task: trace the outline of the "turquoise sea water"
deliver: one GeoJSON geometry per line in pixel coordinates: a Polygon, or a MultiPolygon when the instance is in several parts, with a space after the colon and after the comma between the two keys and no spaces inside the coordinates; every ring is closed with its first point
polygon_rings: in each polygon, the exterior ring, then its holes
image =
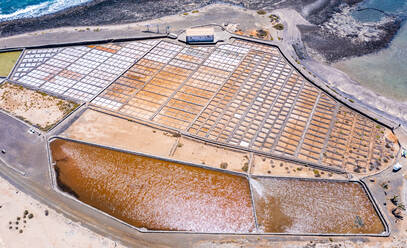
{"type": "MultiPolygon", "coordinates": [[[[407,102],[407,25],[406,20],[388,48],[382,50],[377,53],[350,59],[334,64],[335,67],[345,72],[353,79],[365,87],[370,89],[379,94],[398,101],[407,102]]],[[[380,9],[392,14],[403,16],[407,16],[407,0],[367,0],[360,4],[361,8],[371,7],[380,9]]],[[[354,17],[362,21],[375,21],[379,20],[380,12],[374,11],[370,11],[364,14],[354,13],[354,17]]]]}
{"type": "Polygon", "coordinates": [[[350,59],[334,64],[335,67],[345,72],[354,80],[358,82],[365,87],[370,89],[379,94],[395,100],[404,102],[407,101],[407,25],[404,24],[398,34],[391,43],[390,47],[382,50],[377,53],[350,59]]]}
{"type": "MultiPolygon", "coordinates": [[[[388,48],[377,53],[350,59],[334,64],[334,66],[347,73],[351,78],[374,91],[389,98],[395,99],[399,101],[407,101],[407,24],[405,23],[388,48]]],[[[93,0],[0,0],[0,21],[29,17],[33,17],[56,12],[68,7],[79,5],[93,0]]],[[[358,8],[376,8],[384,11],[387,13],[400,16],[407,16],[407,0],[366,0],[358,5],[358,8]]],[[[364,11],[355,11],[352,15],[357,19],[363,22],[379,21],[384,15],[378,11],[372,10],[366,10],[364,11]]]]}
{"type": "MultiPolygon", "coordinates": [[[[366,0],[358,4],[358,9],[371,8],[378,9],[392,15],[407,15],[407,0],[366,0]]],[[[386,15],[373,9],[366,10],[360,11],[355,11],[352,15],[357,19],[363,22],[375,21],[379,21],[379,20],[386,15]]]]}
{"type": "Polygon", "coordinates": [[[82,4],[92,0],[0,0],[0,21],[10,20],[14,19],[30,17],[34,17],[56,12],[66,8],[82,4]]]}

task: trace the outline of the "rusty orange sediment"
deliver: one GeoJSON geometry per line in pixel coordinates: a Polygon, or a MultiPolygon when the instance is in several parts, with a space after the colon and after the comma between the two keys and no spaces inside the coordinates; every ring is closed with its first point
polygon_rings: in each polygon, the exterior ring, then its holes
{"type": "Polygon", "coordinates": [[[246,233],[254,231],[255,227],[248,181],[243,177],[197,167],[193,167],[111,150],[64,140],[55,140],[50,145],[53,158],[56,163],[59,183],[68,187],[82,201],[134,226],[154,230],[190,231],[199,232],[229,232],[246,233]]]}
{"type": "Polygon", "coordinates": [[[56,139],[51,142],[50,146],[57,173],[57,180],[60,187],[74,195],[81,201],[136,227],[162,231],[183,231],[217,233],[275,233],[298,234],[354,234],[383,235],[386,231],[382,221],[364,188],[358,182],[296,179],[296,178],[259,177],[249,178],[234,174],[133,154],[68,140],[56,139]],[[253,208],[255,209],[259,228],[257,230],[253,208]]]}

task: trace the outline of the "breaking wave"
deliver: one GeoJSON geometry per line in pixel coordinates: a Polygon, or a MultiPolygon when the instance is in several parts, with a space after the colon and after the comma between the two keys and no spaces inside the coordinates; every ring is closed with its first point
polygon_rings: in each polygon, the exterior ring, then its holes
{"type": "Polygon", "coordinates": [[[7,0],[3,2],[3,0],[0,3],[0,21],[3,21],[16,19],[37,17],[40,16],[57,12],[70,7],[77,6],[93,0],[50,0],[46,1],[42,0],[7,0]]]}

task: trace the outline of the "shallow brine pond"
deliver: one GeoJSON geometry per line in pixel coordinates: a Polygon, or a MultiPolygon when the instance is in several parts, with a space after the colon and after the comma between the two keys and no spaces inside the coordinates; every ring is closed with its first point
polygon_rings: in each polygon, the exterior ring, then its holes
{"type": "Polygon", "coordinates": [[[79,143],[61,140],[51,142],[51,147],[53,158],[56,162],[59,184],[69,188],[80,200],[132,225],[153,230],[177,230],[201,232],[253,232],[255,227],[248,181],[243,177],[205,169],[119,152],[79,143]]]}
{"type": "Polygon", "coordinates": [[[342,234],[348,233],[355,234],[379,234],[385,231],[382,223],[366,193],[361,185],[355,182],[340,182],[316,180],[307,180],[279,178],[259,178],[257,179],[251,179],[259,227],[263,232],[278,233],[322,233],[327,234],[331,233],[342,234]]]}
{"type": "Polygon", "coordinates": [[[53,158],[56,163],[57,179],[60,188],[76,196],[79,200],[134,226],[151,230],[242,233],[256,232],[263,233],[286,233],[379,234],[384,232],[384,227],[371,202],[360,184],[351,182],[340,182],[275,178],[263,178],[249,179],[252,187],[259,229],[256,230],[249,184],[246,177],[135,155],[71,141],[56,139],[50,145],[53,158]]]}

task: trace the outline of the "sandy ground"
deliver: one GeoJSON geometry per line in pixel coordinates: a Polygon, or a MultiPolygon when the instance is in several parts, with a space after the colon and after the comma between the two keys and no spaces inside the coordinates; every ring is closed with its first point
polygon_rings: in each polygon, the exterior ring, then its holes
{"type": "MultiPolygon", "coordinates": [[[[351,79],[348,75],[332,66],[321,63],[325,60],[319,54],[307,49],[309,53],[312,53],[314,58],[319,59],[317,61],[311,58],[301,61],[298,66],[310,72],[310,75],[315,75],[322,80],[329,86],[347,97],[352,99],[365,108],[381,116],[400,123],[407,127],[407,106],[406,102],[401,102],[381,96],[380,94],[362,86],[357,82],[351,79]]],[[[282,38],[279,45],[283,47],[287,56],[298,58],[292,46],[294,44],[302,44],[301,35],[297,25],[313,25],[306,20],[296,11],[292,9],[278,9],[271,12],[271,13],[279,16],[284,27],[284,31],[277,31],[268,24],[261,22],[256,22],[256,28],[261,27],[268,31],[274,37],[274,41],[280,41],[275,39],[277,36],[282,38]]],[[[270,13],[263,15],[267,17],[270,13]]]]}
{"type": "Polygon", "coordinates": [[[220,147],[210,145],[199,142],[186,138],[182,137],[179,142],[174,153],[173,157],[179,160],[184,161],[200,164],[203,164],[208,166],[230,170],[240,172],[247,172],[249,165],[249,153],[240,152],[220,147]]]}
{"type": "Polygon", "coordinates": [[[0,176],[0,248],[10,248],[43,247],[41,248],[52,247],[65,248],[102,247],[110,248],[117,247],[123,247],[118,243],[94,233],[60,214],[35,200],[17,189],[0,176]],[[24,216],[24,210],[28,210],[28,214],[24,216]],[[30,213],[34,216],[31,219],[30,213]],[[12,229],[9,229],[11,225],[12,229]]]}
{"type": "Polygon", "coordinates": [[[406,102],[401,102],[381,96],[373,91],[362,86],[353,80],[345,73],[331,66],[324,65],[312,59],[308,59],[302,62],[310,72],[316,75],[327,83],[331,87],[346,96],[355,100],[355,102],[384,117],[397,122],[402,123],[403,126],[407,126],[407,106],[406,102]]]}
{"type": "Polygon", "coordinates": [[[239,28],[246,30],[253,30],[265,28],[270,31],[275,41],[278,41],[277,37],[279,33],[272,26],[268,13],[260,15],[254,10],[244,9],[240,7],[223,4],[213,4],[202,8],[196,13],[188,12],[188,15],[181,14],[171,15],[156,19],[134,23],[98,26],[65,27],[43,30],[44,31],[33,32],[2,38],[0,40],[0,48],[6,48],[20,46],[27,46],[54,43],[60,43],[117,38],[125,38],[139,36],[145,36],[149,33],[140,33],[148,30],[155,33],[158,27],[159,33],[164,34],[168,25],[169,27],[169,32],[178,33],[189,27],[199,25],[211,24],[215,23],[220,24],[238,24],[239,28]]]}
{"type": "MultiPolygon", "coordinates": [[[[67,248],[98,247],[124,247],[116,242],[92,232],[51,209],[28,196],[14,187],[1,177],[0,178],[0,248],[14,248],[39,247],[43,248],[50,247],[67,248]],[[28,214],[24,219],[24,210],[33,215],[33,219],[29,219],[28,214]],[[12,221],[12,230],[9,229],[9,221],[12,221]],[[16,225],[17,217],[20,217],[19,224],[16,225]],[[46,210],[48,211],[48,216],[44,215],[46,210]],[[18,233],[21,228],[24,233],[18,233]],[[18,231],[14,226],[18,226],[18,231]]],[[[317,238],[312,241],[282,241],[262,239],[254,245],[250,242],[246,240],[237,240],[233,238],[220,241],[208,241],[197,244],[193,247],[208,248],[216,247],[225,248],[257,247],[296,248],[304,247],[311,248],[337,248],[341,247],[346,248],[360,248],[364,247],[375,248],[402,248],[407,247],[407,236],[404,231],[402,234],[396,237],[384,238],[374,238],[354,241],[344,240],[344,238],[317,238]]],[[[406,221],[402,221],[399,229],[404,230],[407,228],[406,221]]]]}
{"type": "Polygon", "coordinates": [[[301,165],[280,160],[276,159],[267,158],[262,156],[254,155],[254,159],[251,168],[251,174],[255,175],[268,176],[278,176],[291,177],[314,178],[337,179],[346,179],[346,175],[344,173],[343,175],[321,170],[315,169],[301,165]]]}
{"type": "Polygon", "coordinates": [[[66,137],[79,140],[128,150],[141,152],[149,154],[168,157],[177,139],[173,134],[155,129],[120,118],[105,114],[92,110],[86,110],[81,117],[70,126],[62,135],[66,137]]]}
{"type": "Polygon", "coordinates": [[[173,158],[182,161],[244,173],[250,171],[251,174],[258,175],[281,176],[290,176],[318,178],[344,179],[346,175],[342,175],[320,170],[316,170],[300,165],[254,155],[253,165],[250,165],[250,153],[220,147],[185,137],[179,137],[168,132],[160,130],[120,118],[89,109],[83,113],[83,115],[61,134],[61,136],[82,141],[120,148],[131,151],[141,152],[152,155],[173,158]]]}
{"type": "MultiPolygon", "coordinates": [[[[351,79],[348,75],[334,67],[324,63],[323,57],[319,54],[311,49],[307,48],[308,53],[312,54],[312,58],[303,59],[298,66],[303,68],[310,72],[310,75],[315,75],[322,80],[329,86],[341,94],[352,99],[365,108],[379,115],[407,126],[407,106],[406,102],[401,102],[381,96],[380,93],[375,92],[362,86],[357,82],[351,79]]],[[[291,9],[279,9],[272,12],[274,14],[280,16],[285,27],[282,35],[283,41],[281,45],[285,48],[286,55],[296,58],[297,56],[291,44],[302,44],[301,35],[297,25],[312,25],[296,11],[291,9]]]]}
{"type": "Polygon", "coordinates": [[[5,83],[0,86],[0,108],[32,124],[40,127],[41,129],[46,130],[52,126],[75,108],[76,108],[76,104],[41,93],[8,83],[5,83]]]}
{"type": "MultiPolygon", "coordinates": [[[[346,241],[338,241],[340,238],[333,238],[332,242],[327,239],[311,243],[309,241],[289,242],[280,242],[273,243],[272,247],[407,247],[407,236],[404,231],[399,235],[385,239],[374,239],[370,242],[356,241],[358,242],[346,241]]],[[[29,226],[34,225],[35,221],[40,221],[39,216],[44,216],[44,212],[46,208],[38,203],[33,203],[28,210],[33,213],[35,217],[29,221],[27,227],[22,234],[17,234],[13,229],[13,232],[9,231],[8,221],[15,221],[18,216],[22,217],[25,207],[23,204],[21,210],[19,206],[10,205],[10,209],[16,208],[15,214],[11,209],[7,213],[7,217],[4,222],[3,227],[0,226],[0,228],[5,228],[0,233],[0,247],[21,247],[19,246],[4,246],[10,242],[17,243],[15,242],[23,239],[18,238],[28,236],[30,232],[29,226]],[[9,235],[9,240],[2,236],[9,235]],[[33,206],[38,206],[36,211],[33,206]]],[[[175,20],[174,29],[180,28],[184,26],[189,26],[199,21],[198,14],[196,16],[191,14],[186,17],[182,15],[162,18],[160,19],[132,25],[120,25],[108,27],[103,27],[99,33],[102,35],[105,33],[113,32],[121,32],[121,30],[127,30],[145,29],[144,25],[147,23],[156,23],[164,25],[175,20]]],[[[47,226],[52,226],[52,230],[55,234],[55,240],[60,240],[72,242],[72,235],[83,237],[89,236],[89,240],[98,240],[94,234],[81,227],[80,226],[65,219],[66,223],[70,223],[70,225],[82,230],[86,234],[76,234],[75,231],[64,233],[58,233],[57,231],[61,229],[63,230],[67,229],[64,221],[56,221],[51,224],[47,226]],[[66,238],[65,235],[71,235],[71,238],[66,238]]],[[[328,74],[332,74],[332,70],[326,70],[319,63],[315,62],[315,64],[307,63],[307,68],[316,73],[331,84],[332,86],[340,84],[345,85],[346,78],[344,80],[341,75],[333,75],[327,81],[328,74]]],[[[284,43],[288,42],[291,40],[297,40],[297,32],[290,29],[290,23],[295,26],[296,21],[301,21],[297,15],[298,13],[294,16],[279,16],[283,19],[283,23],[288,27],[288,33],[283,35],[284,43]]],[[[114,140],[122,139],[117,136],[117,130],[114,133],[111,127],[110,136],[106,138],[103,133],[105,130],[110,128],[101,124],[97,124],[98,127],[101,132],[100,136],[94,139],[99,139],[99,143],[103,140],[111,140],[108,142],[118,142],[114,140]]],[[[201,247],[236,247],[249,246],[247,242],[245,241],[234,243],[229,243],[222,241],[222,243],[215,242],[217,243],[210,242],[206,243],[201,247]]],[[[64,28],[62,29],[54,30],[53,36],[63,33],[69,30],[70,32],[79,34],[89,33],[89,35],[95,35],[94,31],[85,31],[82,33],[78,30],[74,30],[74,28],[64,28]]],[[[252,172],[263,173],[267,168],[267,160],[262,164],[262,158],[260,163],[255,161],[252,172]]],[[[6,205],[3,200],[6,194],[2,192],[4,182],[0,184],[0,204],[4,204],[0,211],[0,220],[4,219],[3,215],[2,215],[6,205]]],[[[267,16],[256,17],[255,27],[263,27],[268,20],[267,16]]],[[[70,243],[68,246],[59,245],[44,245],[39,247],[87,247],[88,243],[84,242],[82,246],[76,246],[70,243]]],[[[34,237],[43,237],[45,242],[53,239],[53,236],[47,237],[46,232],[43,231],[34,237]]],[[[349,90],[352,90],[352,94],[361,94],[367,92],[363,90],[355,90],[354,83],[352,87],[349,86],[349,90]]],[[[373,97],[368,103],[372,106],[377,106],[377,102],[382,100],[381,98],[373,97]]],[[[89,129],[85,129],[81,130],[80,128],[76,130],[78,135],[89,135],[89,129]]],[[[122,131],[129,126],[123,125],[123,128],[118,131],[125,138],[131,140],[127,137],[129,132],[122,131]]],[[[39,35],[37,33],[22,35],[26,38],[33,38],[39,35]]],[[[164,145],[164,149],[159,148],[159,152],[171,150],[171,146],[164,145]]],[[[47,218],[59,216],[58,214],[54,213],[50,210],[47,218]]],[[[199,14],[200,15],[214,10],[209,7],[199,14]]],[[[401,229],[405,231],[407,227],[403,220],[401,229]]],[[[256,15],[248,11],[248,17],[252,17],[256,15]]],[[[229,22],[234,23],[239,23],[234,19],[230,19],[229,22]]],[[[26,247],[28,244],[33,244],[33,238],[31,242],[24,243],[26,247]]],[[[128,141],[129,143],[124,145],[130,146],[135,145],[128,141]]],[[[103,245],[97,245],[98,243],[94,246],[89,247],[103,247],[103,245]]],[[[23,195],[20,191],[15,197],[23,195]]],[[[270,242],[265,245],[264,247],[270,247],[270,242]]],[[[289,44],[281,44],[290,48],[289,44]]],[[[152,145],[149,149],[153,149],[156,145],[152,145]]],[[[210,19],[209,22],[214,22],[215,19],[210,19]]],[[[84,125],[92,125],[94,124],[84,123],[84,125]]],[[[236,18],[241,18],[241,16],[236,15],[236,18]]],[[[10,191],[15,193],[15,188],[10,191]]],[[[134,122],[130,124],[134,127],[134,122]]],[[[108,245],[112,244],[106,241],[108,245]]],[[[114,246],[105,246],[109,248],[114,246]]],[[[252,26],[246,28],[254,28],[252,26]]],[[[393,111],[400,111],[397,109],[393,111]]],[[[173,139],[176,141],[177,137],[173,139]]],[[[247,21],[248,24],[251,21],[247,21]]],[[[284,170],[286,170],[283,165],[284,170]]]]}
{"type": "Polygon", "coordinates": [[[66,130],[60,135],[65,137],[103,145],[110,146],[127,150],[141,152],[148,154],[178,159],[182,161],[200,164],[220,168],[222,163],[227,163],[226,169],[236,171],[243,172],[243,168],[246,163],[248,167],[249,154],[204,144],[204,143],[178,136],[171,133],[146,126],[130,121],[92,110],[86,110],[81,117],[77,120],[66,130]]]}
{"type": "MultiPolygon", "coordinates": [[[[58,28],[29,33],[3,38],[0,41],[0,47],[4,48],[17,46],[40,45],[51,43],[76,42],[74,41],[119,38],[143,35],[140,31],[147,31],[147,25],[150,25],[150,31],[156,31],[156,25],[160,25],[161,34],[165,31],[165,26],[170,26],[170,32],[178,32],[187,27],[195,25],[202,25],[211,23],[226,24],[237,24],[238,28],[245,30],[252,30],[263,29],[268,31],[277,43],[285,48],[286,55],[297,57],[291,44],[301,43],[301,35],[297,26],[298,24],[305,25],[311,25],[297,11],[290,9],[277,9],[262,15],[257,14],[256,11],[243,9],[238,7],[221,4],[213,4],[200,9],[198,13],[188,13],[188,15],[178,14],[141,22],[126,24],[99,26],[69,27],[58,28]],[[284,31],[278,31],[274,29],[269,17],[270,13],[278,15],[284,26],[284,31]],[[275,39],[281,36],[282,40],[275,39]],[[65,37],[62,41],[60,37],[65,37]]],[[[304,64],[307,70],[313,75],[316,75],[332,87],[348,96],[352,97],[371,111],[390,119],[403,122],[407,125],[407,116],[405,104],[380,96],[376,93],[361,86],[356,82],[352,80],[344,73],[333,67],[321,63],[322,57],[317,61],[309,59],[300,62],[302,68],[304,64]]],[[[318,54],[314,54],[313,57],[318,57],[318,54]]]]}
{"type": "MultiPolygon", "coordinates": [[[[0,216],[0,220],[5,220],[2,228],[0,224],[0,238],[1,242],[6,243],[20,241],[25,247],[29,242],[33,243],[33,240],[29,240],[25,244],[24,237],[31,235],[41,242],[52,242],[50,245],[40,243],[39,247],[68,247],[60,245],[56,242],[66,242],[69,246],[76,247],[114,247],[114,242],[104,239],[55,213],[49,209],[49,216],[45,216],[46,206],[40,204],[36,202],[26,204],[15,201],[3,200],[4,197],[24,197],[30,199],[21,192],[16,194],[16,189],[8,184],[0,181],[0,216]],[[25,209],[34,214],[34,218],[28,220],[25,227],[22,234],[18,233],[15,229],[9,230],[9,221],[16,222],[19,216],[24,221],[24,211],[25,209]],[[33,225],[43,219],[50,222],[43,224],[38,224],[38,228],[33,225]],[[10,192],[3,190],[3,184],[11,188],[10,192]],[[37,234],[30,229],[36,229],[40,230],[41,234],[37,234]],[[48,229],[52,229],[52,233],[45,233],[48,229]],[[65,225],[69,225],[72,229],[68,229],[65,225]],[[2,212],[7,208],[6,215],[2,212]],[[46,228],[50,228],[45,230],[40,228],[46,228]],[[76,242],[81,242],[79,246],[76,242]]],[[[315,239],[312,243],[308,239],[301,241],[283,241],[276,239],[269,240],[259,238],[259,242],[255,245],[249,241],[225,241],[218,242],[214,241],[200,243],[197,247],[322,247],[326,248],[341,247],[406,247],[407,235],[402,231],[402,233],[392,232],[393,237],[387,238],[377,238],[353,241],[346,240],[338,238],[321,238],[315,239]]],[[[98,142],[117,142],[117,140],[133,140],[137,146],[137,141],[142,141],[146,134],[150,136],[155,133],[151,130],[133,131],[132,126],[139,126],[132,122],[122,119],[97,112],[92,110],[87,112],[72,126],[64,133],[67,133],[74,126],[78,133],[87,137],[92,137],[91,133],[99,133],[98,142]],[[104,136],[104,130],[110,128],[109,135],[104,136]],[[121,128],[114,128],[116,123],[122,124],[121,128]],[[92,130],[94,123],[99,123],[95,126],[98,131],[92,130]],[[108,122],[104,122],[108,119],[112,119],[108,122]]],[[[198,158],[203,155],[199,153],[205,154],[206,149],[202,143],[199,145],[187,143],[188,141],[195,142],[181,137],[178,142],[182,146],[176,146],[179,152],[183,151],[187,156],[189,152],[190,158],[196,159],[192,152],[196,153],[198,158]]],[[[233,160],[236,164],[244,160],[244,155],[240,154],[237,160],[235,157],[237,153],[230,151],[227,156],[217,160],[218,156],[209,156],[208,163],[218,164],[221,160],[231,161],[230,168],[234,167],[233,160]]],[[[257,171],[260,173],[267,169],[267,165],[271,164],[270,159],[264,159],[260,157],[256,157],[253,164],[252,172],[257,171]]],[[[286,170],[285,167],[289,167],[289,170],[297,170],[295,166],[285,163],[285,166],[276,169],[274,174],[285,175],[281,170],[286,170]]],[[[172,141],[167,147],[167,151],[173,144],[177,144],[178,137],[166,136],[163,131],[161,136],[172,141]]],[[[304,170],[296,176],[306,176],[310,174],[315,177],[314,172],[304,170]]],[[[406,224],[403,220],[400,230],[404,230],[407,228],[406,224]]],[[[219,154],[224,154],[221,148],[210,148],[209,151],[212,149],[218,149],[219,154]]],[[[21,246],[5,246],[0,242],[0,248],[5,247],[23,247],[21,246]]],[[[322,174],[320,170],[321,178],[328,174],[322,174]]],[[[11,224],[12,228],[15,228],[16,224],[11,224]]],[[[21,223],[17,226],[21,229],[21,223]]],[[[133,143],[128,143],[129,147],[133,143]]],[[[178,154],[176,149],[174,154],[178,154]]],[[[405,197],[403,192],[403,202],[405,197]]],[[[149,140],[154,140],[157,138],[153,138],[149,140]]]]}

